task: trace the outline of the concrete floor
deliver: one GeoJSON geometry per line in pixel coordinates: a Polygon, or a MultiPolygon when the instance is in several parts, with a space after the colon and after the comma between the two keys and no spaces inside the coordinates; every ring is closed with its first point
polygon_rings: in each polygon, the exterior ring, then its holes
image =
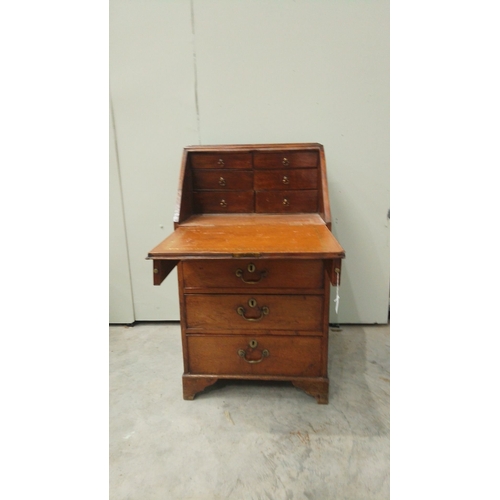
{"type": "Polygon", "coordinates": [[[220,382],[197,396],[194,401],[183,401],[181,378],[183,368],[179,325],[170,323],[143,323],[132,327],[110,326],[110,500],[166,500],[267,499],[272,500],[389,499],[389,326],[342,326],[342,330],[330,332],[330,404],[318,405],[314,399],[288,383],[220,382]]]}

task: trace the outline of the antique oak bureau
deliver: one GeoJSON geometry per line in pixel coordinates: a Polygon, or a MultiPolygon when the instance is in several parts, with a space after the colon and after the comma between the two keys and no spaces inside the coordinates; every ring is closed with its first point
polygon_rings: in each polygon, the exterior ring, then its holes
{"type": "Polygon", "coordinates": [[[324,152],[322,144],[298,144],[194,146],[184,149],[174,224],[175,231],[147,255],[153,260],[154,284],[159,285],[176,265],[178,269],[184,372],[182,380],[184,399],[193,399],[196,394],[220,379],[278,380],[291,382],[324,404],[328,403],[329,383],[327,370],[330,282],[337,287],[344,251],[332,234],[324,152]]]}

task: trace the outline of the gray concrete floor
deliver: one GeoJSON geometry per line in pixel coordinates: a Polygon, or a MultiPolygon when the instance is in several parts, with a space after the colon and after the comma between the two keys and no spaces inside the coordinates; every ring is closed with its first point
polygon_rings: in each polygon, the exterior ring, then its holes
{"type": "Polygon", "coordinates": [[[143,323],[132,327],[110,326],[110,500],[166,500],[267,499],[272,500],[389,499],[389,326],[342,326],[340,331],[330,331],[329,361],[330,399],[329,405],[317,405],[315,399],[287,383],[221,382],[201,393],[192,401],[182,400],[182,357],[179,325],[170,323],[143,323]]]}

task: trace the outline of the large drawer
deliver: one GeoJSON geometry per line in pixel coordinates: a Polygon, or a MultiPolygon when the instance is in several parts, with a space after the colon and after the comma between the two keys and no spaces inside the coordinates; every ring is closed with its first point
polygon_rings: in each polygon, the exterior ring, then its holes
{"type": "Polygon", "coordinates": [[[281,170],[256,171],[254,185],[256,190],[273,190],[316,189],[318,186],[318,169],[295,169],[289,170],[279,169],[281,170]]]}
{"type": "Polygon", "coordinates": [[[318,206],[318,190],[288,190],[286,191],[260,191],[256,192],[255,205],[255,213],[312,213],[317,212],[318,206]]]}
{"type": "Polygon", "coordinates": [[[272,169],[295,168],[312,168],[318,166],[318,153],[309,151],[285,151],[281,152],[264,153],[264,152],[254,153],[254,169],[272,169]]]}
{"type": "Polygon", "coordinates": [[[230,331],[237,333],[242,330],[267,330],[322,331],[324,295],[287,295],[243,294],[185,294],[185,305],[186,325],[188,329],[206,329],[230,331]]]}
{"type": "Polygon", "coordinates": [[[254,211],[254,191],[202,191],[193,193],[195,209],[197,213],[246,213],[254,211]]]}
{"type": "Polygon", "coordinates": [[[271,288],[322,289],[324,285],[324,277],[323,262],[319,260],[279,260],[262,260],[232,259],[230,260],[200,260],[184,261],[182,265],[185,290],[201,288],[218,289],[243,287],[251,290],[271,288]]]}
{"type": "Polygon", "coordinates": [[[322,337],[272,336],[247,336],[239,335],[229,336],[187,335],[187,347],[189,354],[189,374],[239,375],[309,376],[310,377],[321,376],[322,352],[322,337]]]}
{"type": "Polygon", "coordinates": [[[237,169],[243,169],[252,170],[252,157],[251,153],[193,153],[190,155],[191,165],[195,168],[205,168],[218,169],[222,168],[237,169]]]}
{"type": "Polygon", "coordinates": [[[195,169],[193,172],[193,185],[195,190],[253,190],[253,171],[214,169],[195,169]]]}

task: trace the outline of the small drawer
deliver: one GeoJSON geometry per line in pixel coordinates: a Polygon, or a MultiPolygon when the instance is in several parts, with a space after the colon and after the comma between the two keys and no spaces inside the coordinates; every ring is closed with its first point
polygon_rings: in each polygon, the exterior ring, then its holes
{"type": "Polygon", "coordinates": [[[262,260],[232,259],[230,260],[200,260],[184,261],[182,265],[185,290],[202,288],[209,289],[233,288],[242,287],[250,290],[275,288],[322,289],[324,285],[324,269],[322,260],[273,260],[262,260]]]}
{"type": "Polygon", "coordinates": [[[253,171],[214,169],[193,169],[193,184],[195,190],[253,190],[253,171]]]}
{"type": "Polygon", "coordinates": [[[191,164],[194,168],[223,169],[227,168],[232,169],[243,169],[252,170],[252,155],[249,153],[194,153],[190,154],[191,164]]]}
{"type": "Polygon", "coordinates": [[[196,213],[248,213],[254,211],[254,191],[202,191],[193,193],[195,209],[196,213]]]}
{"type": "Polygon", "coordinates": [[[301,168],[313,168],[318,166],[318,153],[313,151],[284,151],[282,152],[263,153],[265,152],[254,153],[254,165],[255,169],[268,169],[301,168]]]}
{"type": "Polygon", "coordinates": [[[301,169],[285,170],[285,169],[265,171],[255,171],[255,183],[254,185],[256,190],[286,190],[309,189],[316,189],[318,186],[318,169],[301,169]]]}
{"type": "Polygon", "coordinates": [[[254,294],[185,294],[187,328],[213,330],[267,330],[322,331],[323,295],[276,295],[254,294]]]}
{"type": "Polygon", "coordinates": [[[236,375],[257,375],[310,377],[321,376],[322,342],[321,337],[273,336],[252,336],[237,335],[231,336],[201,335],[187,335],[187,347],[189,354],[189,373],[195,374],[236,375]]]}
{"type": "Polygon", "coordinates": [[[318,190],[302,190],[290,191],[260,191],[256,192],[255,209],[256,213],[312,213],[317,212],[318,206],[318,190]]]}

